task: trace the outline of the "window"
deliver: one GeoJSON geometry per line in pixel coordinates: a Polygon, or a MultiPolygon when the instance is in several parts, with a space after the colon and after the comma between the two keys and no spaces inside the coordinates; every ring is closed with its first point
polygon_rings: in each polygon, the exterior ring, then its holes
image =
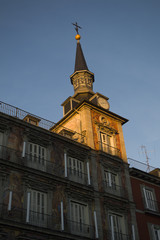
{"type": "Polygon", "coordinates": [[[39,145],[32,143],[28,143],[28,162],[29,166],[40,170],[44,171],[46,167],[46,148],[43,147],[39,145]]]}
{"type": "Polygon", "coordinates": [[[125,239],[125,236],[124,231],[125,233],[124,226],[124,220],[123,216],[111,213],[109,215],[110,234],[110,239],[113,240],[120,240],[127,239],[127,235],[125,239]]]}
{"type": "Polygon", "coordinates": [[[110,154],[115,155],[119,154],[118,149],[115,148],[114,136],[113,135],[102,132],[100,132],[100,138],[101,150],[110,154]]]}
{"type": "Polygon", "coordinates": [[[101,138],[101,142],[102,150],[106,152],[111,153],[111,136],[101,132],[100,134],[101,138]]]}
{"type": "Polygon", "coordinates": [[[76,158],[68,157],[68,170],[69,174],[68,174],[70,179],[77,182],[84,183],[85,181],[84,166],[84,162],[77,159],[76,158]]]}
{"type": "Polygon", "coordinates": [[[156,204],[155,199],[153,194],[153,190],[149,189],[145,187],[143,188],[145,203],[145,207],[150,210],[156,211],[156,204]]]}
{"type": "Polygon", "coordinates": [[[112,172],[106,171],[105,173],[105,177],[106,187],[112,189],[113,190],[117,190],[118,177],[117,174],[116,174],[112,172]]]}
{"type": "Polygon", "coordinates": [[[30,214],[29,223],[33,224],[34,225],[42,226],[46,226],[47,222],[47,194],[45,193],[34,190],[31,190],[30,193],[30,214]]]}
{"type": "Polygon", "coordinates": [[[152,239],[156,240],[160,240],[160,226],[152,225],[153,233],[154,238],[152,239]]]}
{"type": "Polygon", "coordinates": [[[77,234],[88,235],[90,233],[90,229],[88,223],[89,223],[88,214],[88,206],[85,204],[80,203],[73,201],[70,202],[70,206],[71,224],[71,232],[77,234]]]}

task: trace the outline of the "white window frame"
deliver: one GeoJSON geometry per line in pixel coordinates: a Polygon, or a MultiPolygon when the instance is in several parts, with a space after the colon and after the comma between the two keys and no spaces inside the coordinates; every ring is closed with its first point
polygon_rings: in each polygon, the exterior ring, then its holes
{"type": "Polygon", "coordinates": [[[143,186],[143,190],[145,202],[146,208],[153,211],[156,211],[156,200],[154,194],[153,189],[151,189],[145,186],[144,188],[143,186]]]}
{"type": "Polygon", "coordinates": [[[125,229],[124,216],[123,215],[119,215],[115,213],[111,212],[110,212],[108,216],[109,220],[110,229],[111,235],[111,240],[123,240],[123,234],[127,234],[125,233],[125,229]]]}
{"type": "Polygon", "coordinates": [[[29,217],[25,218],[29,221],[28,222],[34,225],[43,226],[41,227],[46,226],[47,222],[47,193],[41,192],[43,191],[38,191],[33,189],[29,189],[28,191],[27,198],[27,216],[29,217]]]}
{"type": "Polygon", "coordinates": [[[78,233],[81,235],[86,235],[87,225],[89,225],[89,217],[88,204],[73,200],[70,200],[70,211],[71,229],[72,233],[76,232],[75,233],[77,234],[78,233]]]}
{"type": "Polygon", "coordinates": [[[106,152],[110,154],[115,155],[115,141],[114,136],[108,133],[101,131],[100,132],[100,142],[102,151],[106,152]]]}
{"type": "Polygon", "coordinates": [[[85,179],[85,166],[84,162],[76,158],[75,158],[68,156],[68,162],[67,160],[68,170],[68,175],[71,180],[78,182],[84,183],[85,179]]]}
{"type": "Polygon", "coordinates": [[[109,170],[105,170],[104,173],[105,177],[105,181],[107,184],[107,188],[109,187],[111,189],[117,191],[115,190],[120,190],[118,189],[117,188],[119,184],[118,174],[113,172],[109,170]]]}
{"type": "Polygon", "coordinates": [[[152,225],[153,239],[156,240],[160,240],[160,226],[156,225],[152,225]]]}
{"type": "Polygon", "coordinates": [[[27,153],[28,151],[28,165],[33,168],[40,170],[45,171],[46,167],[47,151],[48,150],[44,147],[40,145],[36,144],[32,142],[28,142],[27,146],[28,150],[27,153]]]}

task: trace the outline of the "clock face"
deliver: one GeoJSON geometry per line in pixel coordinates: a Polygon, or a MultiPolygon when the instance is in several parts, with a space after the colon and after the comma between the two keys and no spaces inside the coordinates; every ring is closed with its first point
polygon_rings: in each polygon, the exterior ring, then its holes
{"type": "Polygon", "coordinates": [[[102,107],[106,109],[109,109],[109,104],[107,100],[105,98],[99,97],[98,100],[98,104],[102,107]]]}

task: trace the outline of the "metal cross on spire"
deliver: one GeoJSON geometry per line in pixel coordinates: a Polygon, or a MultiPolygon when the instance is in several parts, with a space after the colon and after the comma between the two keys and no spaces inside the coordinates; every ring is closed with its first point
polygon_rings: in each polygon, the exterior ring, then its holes
{"type": "Polygon", "coordinates": [[[75,26],[75,29],[77,33],[78,34],[79,34],[78,30],[81,29],[82,29],[77,23],[76,21],[75,23],[71,23],[75,26]]]}

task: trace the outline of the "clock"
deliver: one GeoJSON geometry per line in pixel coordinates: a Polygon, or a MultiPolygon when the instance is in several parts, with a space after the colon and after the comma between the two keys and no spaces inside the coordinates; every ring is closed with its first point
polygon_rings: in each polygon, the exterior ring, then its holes
{"type": "Polygon", "coordinates": [[[108,101],[104,98],[100,97],[99,96],[98,101],[99,106],[100,106],[105,109],[108,110],[109,108],[110,107],[108,101]]]}

